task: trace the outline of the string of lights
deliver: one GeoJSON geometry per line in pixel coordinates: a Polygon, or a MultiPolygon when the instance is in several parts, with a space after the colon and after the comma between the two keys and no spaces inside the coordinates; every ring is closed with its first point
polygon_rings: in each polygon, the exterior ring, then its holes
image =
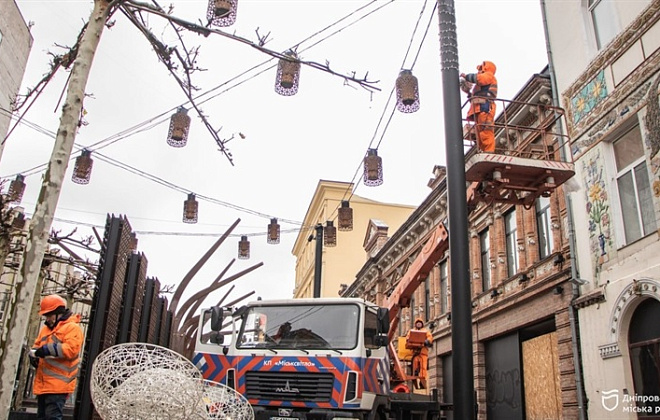
{"type": "MultiPolygon", "coordinates": [[[[84,148],[76,147],[85,150],[95,150],[100,160],[177,191],[184,192],[188,190],[162,179],[98,153],[98,149],[105,147],[127,138],[134,134],[152,129],[166,121],[171,109],[139,124],[84,148]]],[[[253,74],[249,77],[241,80],[240,78],[271,62],[273,57],[245,71],[231,79],[197,96],[203,101],[200,103],[205,103],[275,67],[272,65],[253,74]]],[[[196,195],[201,199],[259,217],[274,219],[270,215],[249,209],[209,197],[196,195]]],[[[307,47],[303,51],[309,49],[381,9],[395,0],[391,1],[382,5],[307,47]]],[[[369,146],[373,145],[391,102],[396,88],[391,91],[369,146]]],[[[417,21],[403,61],[405,63],[410,53],[423,14],[427,6],[426,0],[417,21]]],[[[304,229],[313,229],[313,226],[303,226],[302,222],[284,219],[278,219],[284,222],[301,226],[301,228],[283,230],[282,233],[298,232],[304,229]]],[[[392,107],[376,147],[377,149],[382,142],[392,120],[395,108],[392,107]]],[[[337,24],[336,22],[319,31],[295,46],[297,47],[337,24]]],[[[41,132],[47,132],[49,136],[55,137],[54,133],[49,132],[33,123],[25,122],[25,124],[41,132]]],[[[414,66],[429,28],[430,20],[413,61],[414,66]]],[[[344,20],[375,2],[373,1],[338,21],[344,20]]],[[[242,237],[267,235],[267,232],[239,235],[242,237]]],[[[359,165],[354,175],[353,180],[357,178],[360,169],[359,165]]],[[[357,185],[351,191],[349,187],[351,198],[357,189],[357,185]]],[[[37,173],[40,168],[33,168],[30,174],[37,173]]],[[[199,235],[195,234],[179,233],[183,235],[199,235]]],[[[165,234],[180,234],[176,232],[164,233],[165,234]]],[[[147,234],[160,234],[154,231],[147,234]]],[[[214,234],[205,234],[209,236],[214,234]]]]}
{"type": "MultiPolygon", "coordinates": [[[[192,237],[218,237],[223,235],[223,232],[193,232],[171,231],[138,230],[137,230],[132,231],[138,235],[153,236],[169,236],[192,237]]],[[[55,217],[54,220],[62,223],[93,228],[104,229],[106,225],[71,220],[63,218],[55,217]]],[[[241,236],[256,237],[266,236],[268,232],[254,232],[256,233],[242,234],[230,234],[227,236],[236,238],[241,236]]],[[[297,233],[302,229],[293,228],[289,229],[281,230],[282,233],[297,233]]],[[[32,216],[28,212],[26,216],[32,216]]]]}
{"type": "MultiPolygon", "coordinates": [[[[170,109],[134,126],[128,128],[107,138],[86,147],[75,146],[77,150],[81,150],[88,155],[93,149],[100,160],[151,180],[172,189],[182,192],[189,191],[183,188],[133,167],[129,166],[98,153],[98,150],[125,139],[135,134],[149,130],[167,121],[168,115],[174,109],[170,109]]],[[[271,58],[245,71],[225,82],[199,95],[197,97],[202,99],[203,104],[273,68],[274,65],[260,71],[248,78],[242,80],[238,80],[274,59],[271,58]],[[237,80],[239,81],[213,95],[209,94],[237,80]]],[[[395,0],[391,0],[373,9],[303,49],[308,50],[371,15],[395,0]]],[[[375,0],[359,8],[306,38],[296,45],[299,46],[354,16],[376,2],[375,0]]],[[[203,196],[196,196],[201,199],[240,211],[261,217],[274,219],[269,215],[209,197],[203,196]]],[[[37,131],[54,139],[56,134],[33,123],[23,119],[23,115],[17,118],[8,110],[1,108],[2,112],[17,120],[16,125],[20,122],[37,131]]],[[[21,172],[19,176],[29,176],[42,172],[48,164],[43,164],[21,172]]],[[[279,219],[285,222],[302,226],[301,222],[285,219],[279,219]]]]}
{"type": "MultiPolygon", "coordinates": [[[[388,99],[385,104],[382,112],[368,146],[368,150],[372,149],[375,140],[392,101],[396,90],[396,85],[391,90],[388,99]]],[[[341,201],[349,201],[355,195],[360,183],[355,183],[364,164],[364,160],[360,160],[357,166],[350,183],[353,187],[347,188],[341,201]]],[[[415,25],[405,54],[403,59],[401,68],[404,68],[416,36],[421,20],[427,7],[428,0],[425,0],[415,25]]],[[[425,30],[416,52],[414,60],[410,69],[414,68],[429,30],[434,17],[438,2],[434,2],[433,10],[430,14],[428,22],[425,30]]],[[[383,128],[379,139],[375,149],[379,148],[391,123],[396,107],[392,107],[390,111],[388,119],[383,128]]],[[[341,205],[336,207],[331,214],[329,220],[333,221],[337,220],[338,214],[341,205]]]]}
{"type": "MultiPolygon", "coordinates": [[[[84,147],[80,147],[79,150],[85,149],[92,152],[96,151],[128,138],[135,134],[150,130],[168,121],[171,113],[182,107],[186,106],[189,102],[184,102],[133,126],[123,130],[97,142],[84,147]]],[[[272,69],[278,65],[274,64],[253,74],[256,70],[273,61],[273,56],[210,89],[194,97],[201,105],[230,91],[272,69]],[[223,89],[217,93],[217,89],[223,89]],[[240,78],[250,75],[244,79],[240,78]]],[[[301,50],[306,51],[336,35],[395,1],[391,0],[371,10],[317,41],[301,50]]],[[[352,17],[377,2],[373,0],[360,7],[297,43],[296,47],[302,45],[352,17]]],[[[46,168],[47,163],[35,167],[9,176],[12,177],[20,174],[27,176],[42,172],[46,168]]],[[[23,116],[16,117],[8,110],[0,107],[1,111],[15,119],[17,124],[23,122],[23,116]]],[[[47,131],[48,135],[54,137],[54,133],[47,131]]]]}
{"type": "MultiPolygon", "coordinates": [[[[190,190],[177,185],[162,178],[141,170],[112,158],[101,153],[97,152],[95,155],[98,159],[116,167],[132,173],[146,179],[176,191],[188,194],[190,190]]],[[[227,202],[211,197],[197,194],[196,197],[206,201],[244,213],[267,219],[271,219],[276,217],[271,215],[227,202]]],[[[55,134],[27,120],[23,120],[24,124],[31,128],[36,129],[40,132],[54,138],[55,134]]],[[[295,225],[302,225],[301,221],[297,221],[283,218],[277,218],[283,222],[295,225]]],[[[79,145],[74,147],[80,148],[79,145]]]]}

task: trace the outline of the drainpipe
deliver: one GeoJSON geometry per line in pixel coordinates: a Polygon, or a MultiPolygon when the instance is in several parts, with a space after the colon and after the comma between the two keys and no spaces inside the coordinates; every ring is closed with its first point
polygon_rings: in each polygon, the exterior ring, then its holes
{"type": "MultiPolygon", "coordinates": [[[[571,258],[571,274],[572,296],[571,303],[569,307],[569,320],[571,332],[573,357],[574,363],[576,386],[579,420],[583,420],[587,419],[587,413],[585,405],[585,397],[581,366],[582,362],[579,342],[580,338],[577,325],[577,309],[573,306],[573,302],[579,297],[580,293],[578,263],[576,256],[575,233],[573,220],[572,203],[570,195],[564,191],[564,195],[567,211],[567,220],[569,235],[569,251],[571,258]]],[[[549,35],[546,12],[546,0],[541,0],[541,8],[542,18],[546,43],[546,48],[548,59],[548,66],[553,93],[553,106],[560,107],[559,97],[554,69],[552,51],[550,46],[549,35]]],[[[566,145],[560,146],[560,154],[562,161],[566,161],[566,145]]],[[[557,123],[560,130],[564,130],[561,119],[557,123]]]]}

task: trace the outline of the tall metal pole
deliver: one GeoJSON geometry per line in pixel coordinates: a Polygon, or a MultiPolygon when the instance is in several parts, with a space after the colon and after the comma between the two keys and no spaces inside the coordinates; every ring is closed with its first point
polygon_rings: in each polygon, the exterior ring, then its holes
{"type": "Polygon", "coordinates": [[[321,297],[321,276],[322,262],[323,240],[323,225],[319,223],[315,226],[316,233],[315,264],[314,276],[313,295],[314,298],[318,298],[321,297]]]}
{"type": "Polygon", "coordinates": [[[464,420],[475,419],[474,400],[473,357],[471,297],[471,284],[469,270],[468,216],[466,198],[465,159],[462,138],[462,126],[459,81],[459,69],[454,1],[450,0],[438,0],[440,35],[441,65],[443,94],[447,173],[447,184],[449,227],[449,243],[451,266],[452,307],[451,311],[452,339],[453,395],[454,418],[464,420]]]}

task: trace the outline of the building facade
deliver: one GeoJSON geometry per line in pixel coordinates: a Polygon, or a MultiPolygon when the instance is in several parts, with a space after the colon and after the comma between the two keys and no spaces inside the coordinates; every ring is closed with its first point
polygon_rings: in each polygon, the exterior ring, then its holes
{"type": "MultiPolygon", "coordinates": [[[[578,418],[580,400],[578,330],[575,311],[571,304],[577,293],[572,271],[568,216],[563,188],[559,187],[551,193],[542,195],[532,201],[523,200],[524,195],[502,195],[514,202],[481,200],[469,203],[469,263],[465,268],[470,272],[472,297],[472,319],[474,379],[479,419],[578,418]]],[[[416,266],[413,262],[424,250],[437,225],[447,220],[445,171],[435,167],[435,178],[430,181],[431,193],[405,223],[360,270],[355,281],[344,293],[348,296],[360,296],[384,306],[394,287],[416,266]]],[[[411,328],[415,319],[421,317],[433,335],[434,341],[429,360],[429,388],[436,388],[445,402],[452,402],[452,393],[451,264],[466,264],[452,258],[447,251],[436,259],[430,272],[419,275],[421,280],[407,308],[401,310],[397,334],[402,337],[411,328]]],[[[522,155],[532,158],[551,141],[558,140],[554,134],[560,127],[554,116],[556,111],[547,107],[553,96],[548,70],[534,75],[512,101],[497,106],[510,120],[496,119],[497,155],[522,155]]],[[[553,157],[560,161],[559,144],[553,143],[553,157]]],[[[474,148],[465,156],[468,161],[475,152],[474,148]]]]}
{"type": "Polygon", "coordinates": [[[291,252],[296,258],[294,298],[314,297],[314,281],[316,261],[316,240],[309,240],[316,237],[315,227],[319,224],[325,227],[330,220],[337,229],[338,208],[342,205],[342,201],[348,201],[352,210],[352,231],[338,231],[336,235],[336,246],[323,246],[321,258],[321,280],[320,297],[336,297],[340,289],[353,281],[355,274],[369,257],[362,246],[365,241],[369,226],[380,225],[379,235],[381,242],[383,233],[396,231],[414,210],[412,206],[382,203],[352,194],[353,183],[320,180],[315,191],[304,219],[303,226],[309,227],[300,231],[291,252]]]}
{"type": "Polygon", "coordinates": [[[541,3],[551,55],[551,66],[561,102],[567,113],[567,130],[571,139],[571,152],[580,189],[568,197],[575,218],[576,240],[576,271],[584,286],[574,305],[579,309],[582,360],[588,417],[600,419],[658,418],[660,414],[660,293],[660,238],[658,234],[660,207],[660,109],[658,101],[658,90],[660,79],[660,0],[625,1],[589,0],[573,1],[545,0],[541,3]]]}
{"type": "Polygon", "coordinates": [[[21,14],[14,0],[0,1],[0,140],[0,160],[4,149],[4,139],[10,125],[12,108],[12,100],[19,92],[33,40],[28,27],[21,14]]]}

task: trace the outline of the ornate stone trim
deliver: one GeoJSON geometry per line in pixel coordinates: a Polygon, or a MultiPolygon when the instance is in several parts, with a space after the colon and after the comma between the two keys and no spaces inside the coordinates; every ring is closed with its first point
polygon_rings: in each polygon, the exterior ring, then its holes
{"type": "MultiPolygon", "coordinates": [[[[593,106],[588,113],[581,115],[576,120],[572,106],[582,90],[595,80],[597,76],[615,61],[625,51],[641,38],[647,30],[660,20],[660,2],[655,2],[646,11],[642,13],[628,29],[617,37],[609,47],[593,60],[586,71],[564,92],[562,101],[566,110],[568,130],[571,138],[576,139],[584,135],[588,129],[599,121],[605,120],[608,128],[615,125],[612,120],[612,115],[604,115],[614,112],[614,108],[635,90],[654,73],[658,67],[660,52],[656,51],[651,54],[638,69],[629,75],[625,82],[615,88],[613,92],[593,106]]],[[[596,143],[592,137],[587,144],[572,146],[574,160],[588,150],[587,146],[596,143]]],[[[623,107],[617,112],[630,111],[627,107],[623,107]]],[[[643,100],[640,106],[646,105],[643,100]]]]}
{"type": "Polygon", "coordinates": [[[634,280],[624,288],[615,301],[610,317],[610,331],[612,342],[618,342],[618,336],[621,326],[621,320],[623,315],[628,309],[631,302],[637,300],[643,296],[650,297],[660,300],[660,283],[654,280],[646,278],[644,279],[634,280]]]}
{"type": "Polygon", "coordinates": [[[607,49],[603,50],[597,55],[584,73],[566,90],[564,95],[565,99],[573,97],[585,85],[595,77],[597,73],[615,61],[623,51],[626,51],[652,27],[660,18],[660,2],[653,2],[649,7],[638,16],[630,26],[616,37],[607,49]]]}
{"type": "Polygon", "coordinates": [[[592,292],[582,296],[578,298],[573,302],[573,306],[579,309],[604,302],[605,302],[606,298],[601,288],[592,292]]]}
{"type": "Polygon", "coordinates": [[[602,345],[598,347],[599,352],[602,359],[607,359],[621,356],[621,353],[618,342],[610,343],[611,344],[602,345]]]}

